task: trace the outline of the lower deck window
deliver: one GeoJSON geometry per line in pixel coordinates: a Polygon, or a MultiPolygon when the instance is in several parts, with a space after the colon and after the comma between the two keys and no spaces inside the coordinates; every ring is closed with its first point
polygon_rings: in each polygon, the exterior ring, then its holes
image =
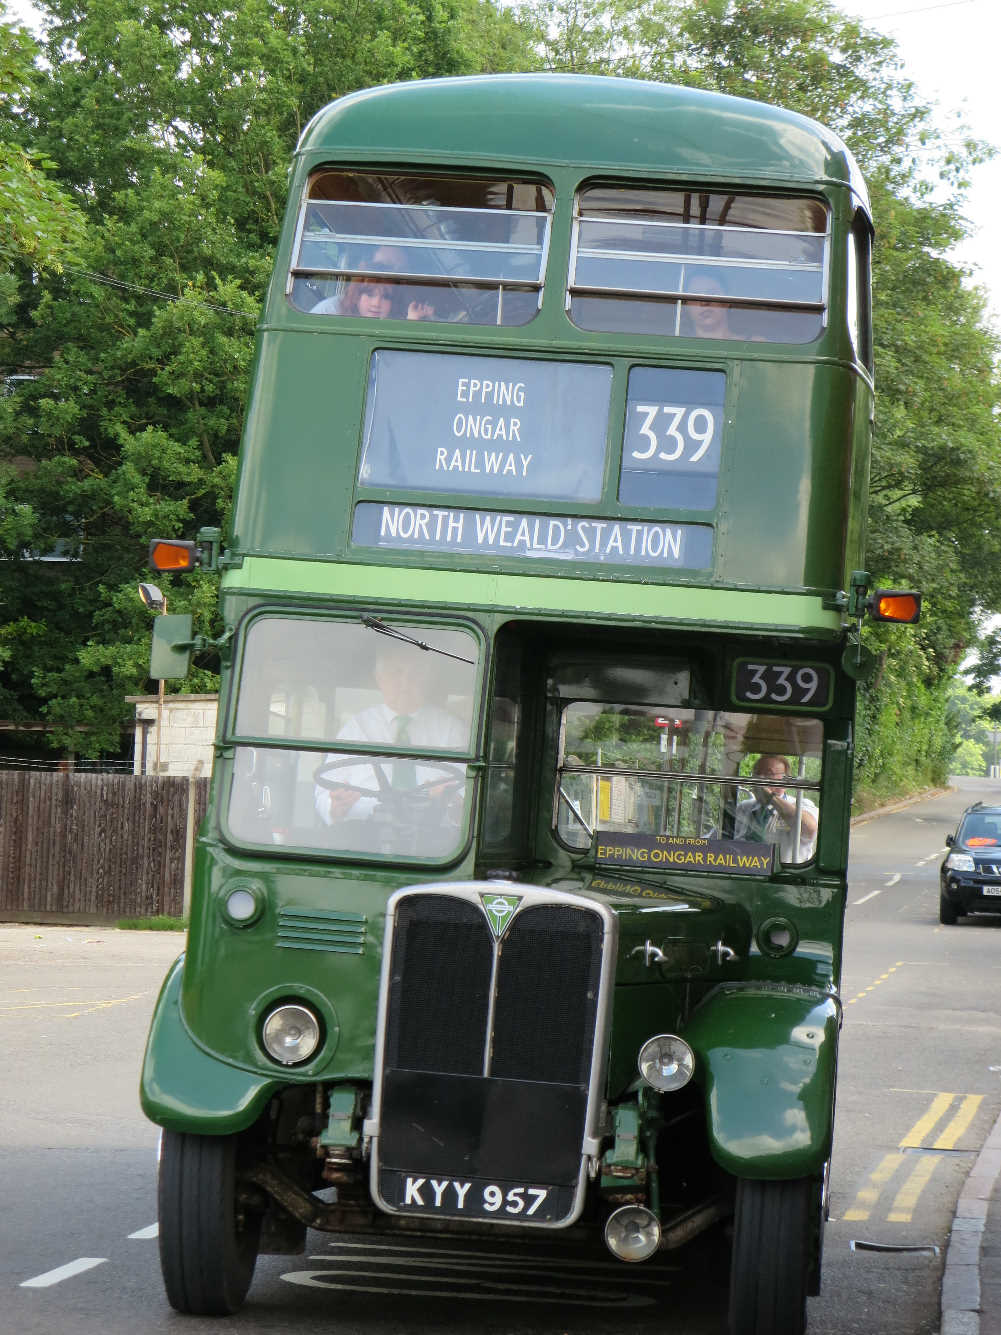
{"type": "Polygon", "coordinates": [[[568,704],[563,713],[555,813],[556,836],[569,848],[586,849],[597,831],[741,840],[775,845],[777,859],[784,865],[800,865],[813,859],[817,838],[822,724],[813,718],[647,706],[591,701],[568,704]]]}

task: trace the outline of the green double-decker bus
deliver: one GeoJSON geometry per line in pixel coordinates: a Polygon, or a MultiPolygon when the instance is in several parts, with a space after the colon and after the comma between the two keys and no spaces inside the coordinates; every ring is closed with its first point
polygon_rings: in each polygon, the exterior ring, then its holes
{"type": "MultiPolygon", "coordinates": [[[[302,1251],[307,1227],[326,1230],[601,1239],[622,1262],[641,1262],[732,1219],[731,1335],[797,1335],[818,1282],[834,1111],[856,681],[865,673],[861,618],[916,620],[918,597],[870,588],[862,566],[872,399],[868,197],[851,155],[832,132],[792,112],[701,91],[594,77],[523,75],[428,81],[364,90],[325,107],[306,128],[293,160],[290,200],[260,330],[228,544],[155,544],[160,569],[199,558],[221,569],[220,714],[209,813],[199,837],[187,950],[167,978],[153,1020],[142,1078],[143,1109],[163,1129],[159,1185],[161,1261],[169,1302],[184,1313],[232,1313],[244,1302],[258,1253],[302,1251]]],[[[159,618],[153,676],[183,675],[192,640],[185,618],[159,618]]]]}

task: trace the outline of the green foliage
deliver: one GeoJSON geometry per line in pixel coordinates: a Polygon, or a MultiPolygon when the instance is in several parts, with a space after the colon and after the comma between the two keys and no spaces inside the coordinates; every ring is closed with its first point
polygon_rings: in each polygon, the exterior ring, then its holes
{"type": "MultiPolygon", "coordinates": [[[[30,150],[22,145],[18,116],[33,79],[36,45],[25,31],[8,23],[5,6],[0,2],[0,264],[8,265],[18,258],[30,261],[37,269],[60,268],[63,261],[72,258],[83,239],[83,220],[69,198],[45,174],[56,165],[48,156],[30,150]]],[[[0,325],[6,324],[14,291],[8,276],[0,274],[0,325]]]]}
{"type": "Polygon", "coordinates": [[[986,774],[986,764],[984,748],[976,743],[968,739],[962,741],[954,754],[950,770],[952,774],[982,777],[986,774]]]}
{"type": "Polygon", "coordinates": [[[898,796],[945,784],[956,740],[946,717],[946,683],[930,679],[929,655],[917,637],[901,635],[899,630],[873,627],[865,635],[867,646],[877,654],[878,668],[872,681],[859,695],[856,753],[858,804],[863,810],[898,796]]]}
{"type": "MultiPolygon", "coordinates": [[[[30,134],[37,162],[51,162],[63,193],[89,223],[61,273],[40,276],[37,250],[0,285],[0,318],[6,318],[8,338],[0,340],[0,375],[26,371],[33,377],[0,403],[0,717],[54,723],[47,742],[88,755],[116,749],[131,711],[124,697],[148,692],[150,620],[137,595],[150,537],[191,536],[203,525],[227,528],[257,318],[286,201],[288,159],[307,120],[333,97],[377,82],[531,65],[526,30],[516,16],[487,0],[310,0],[293,7],[262,0],[211,13],[184,0],[50,0],[45,15],[44,63],[32,71],[29,39],[2,29],[14,59],[0,78],[0,146],[16,127],[30,134]]],[[[176,581],[157,577],[173,612],[193,612],[197,634],[216,636],[216,580],[201,574],[176,581]]],[[[203,653],[182,686],[185,691],[213,690],[215,662],[203,653]]]]}

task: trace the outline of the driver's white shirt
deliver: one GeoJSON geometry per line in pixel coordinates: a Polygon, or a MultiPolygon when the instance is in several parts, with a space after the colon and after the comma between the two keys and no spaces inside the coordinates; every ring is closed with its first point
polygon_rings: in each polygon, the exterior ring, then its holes
{"type": "MultiPolygon", "coordinates": [[[[464,751],[468,744],[468,729],[458,718],[438,706],[426,705],[406,716],[409,746],[446,751],[464,751]]],[[[401,716],[383,701],[363,710],[345,721],[337,735],[339,741],[362,741],[379,744],[392,744],[397,738],[397,721],[401,716]]],[[[388,782],[392,782],[392,759],[358,758],[360,763],[330,772],[330,779],[373,794],[360,796],[349,812],[351,819],[370,816],[377,804],[380,785],[374,766],[381,766],[388,782]]],[[[322,822],[330,825],[330,790],[316,783],[314,787],[314,806],[322,822]]],[[[447,777],[440,766],[420,764],[416,764],[416,785],[447,777]]],[[[350,759],[345,753],[327,753],[324,764],[350,759]]]]}

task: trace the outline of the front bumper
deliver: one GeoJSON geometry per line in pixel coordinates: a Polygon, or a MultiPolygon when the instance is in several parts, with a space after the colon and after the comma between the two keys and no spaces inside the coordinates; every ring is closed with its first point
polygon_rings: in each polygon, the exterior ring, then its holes
{"type": "Polygon", "coordinates": [[[961,915],[975,912],[1001,914],[1001,879],[987,878],[971,873],[960,873],[950,872],[941,882],[942,893],[961,915]]]}

